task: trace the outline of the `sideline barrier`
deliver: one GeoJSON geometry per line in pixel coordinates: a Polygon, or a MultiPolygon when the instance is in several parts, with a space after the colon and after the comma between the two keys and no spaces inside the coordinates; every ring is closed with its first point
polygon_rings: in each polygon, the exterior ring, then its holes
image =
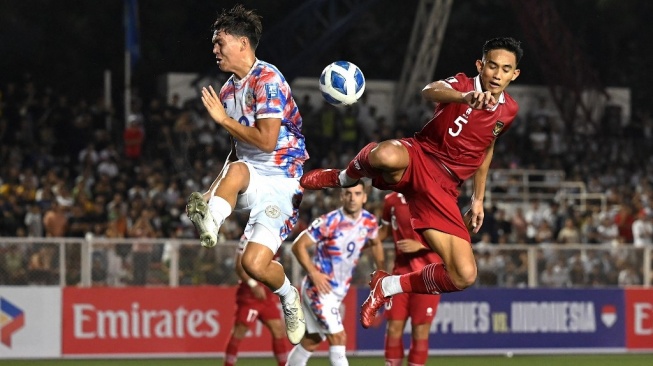
{"type": "MultiPolygon", "coordinates": [[[[209,286],[175,288],[160,287],[144,288],[0,287],[0,359],[77,357],[94,358],[151,357],[221,357],[233,323],[235,287],[209,286]]],[[[444,295],[431,329],[430,354],[490,354],[510,351],[516,353],[615,353],[633,351],[653,352],[653,289],[628,288],[620,289],[471,289],[458,293],[444,295]]],[[[344,320],[348,338],[347,351],[355,355],[383,355],[384,320],[376,327],[364,330],[358,323],[358,309],[368,293],[368,288],[352,288],[344,303],[344,320]]],[[[271,341],[269,331],[260,325],[251,330],[241,348],[241,356],[269,356],[271,341]]],[[[327,351],[326,341],[319,350],[327,351]]],[[[409,328],[405,340],[408,346],[409,328]]]]}

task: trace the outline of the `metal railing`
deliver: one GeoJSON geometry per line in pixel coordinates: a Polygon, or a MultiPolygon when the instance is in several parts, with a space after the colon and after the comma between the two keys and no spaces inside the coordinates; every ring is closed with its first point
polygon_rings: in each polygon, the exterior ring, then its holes
{"type": "MultiPolygon", "coordinates": [[[[139,285],[178,286],[200,284],[232,285],[237,283],[233,262],[237,247],[237,241],[227,241],[209,249],[201,247],[196,239],[118,239],[96,238],[0,238],[0,285],[28,285],[32,284],[64,286],[116,286],[139,285]],[[111,262],[118,265],[111,269],[111,262]],[[24,264],[20,268],[17,259],[24,264]]],[[[631,245],[549,244],[534,245],[520,244],[475,246],[479,275],[476,286],[525,287],[567,287],[637,285],[649,287],[652,281],[652,247],[636,248],[631,245]],[[629,282],[625,283],[619,277],[627,277],[631,270],[629,282]]],[[[291,243],[285,242],[280,249],[280,260],[294,285],[299,285],[304,272],[290,251],[291,243]]],[[[365,285],[369,275],[374,270],[371,256],[363,255],[354,273],[353,284],[365,285]]],[[[384,243],[388,268],[392,264],[395,253],[392,243],[384,243]]]]}

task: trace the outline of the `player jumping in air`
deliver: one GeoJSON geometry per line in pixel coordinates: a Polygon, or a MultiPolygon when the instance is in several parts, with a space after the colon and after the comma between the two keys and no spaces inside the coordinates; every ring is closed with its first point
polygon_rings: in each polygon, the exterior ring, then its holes
{"type": "Polygon", "coordinates": [[[387,189],[402,193],[408,202],[413,227],[425,243],[441,257],[444,263],[432,263],[417,271],[402,275],[391,276],[383,271],[375,271],[370,282],[371,292],[361,308],[361,324],[366,328],[370,326],[378,310],[393,295],[406,292],[432,294],[460,291],[476,282],[477,269],[467,224],[477,233],[484,219],[483,203],[487,175],[492,158],[496,139],[508,129],[517,114],[518,105],[504,90],[521,73],[517,67],[523,51],[519,42],[510,37],[489,39],[484,45],[481,59],[476,61],[477,76],[469,77],[462,73],[446,79],[430,83],[422,91],[423,98],[437,103],[433,118],[413,137],[367,144],[344,170],[322,169],[310,171],[301,178],[301,185],[307,189],[320,189],[326,187],[347,187],[364,177],[371,178],[374,186],[380,189],[387,189]],[[467,178],[473,178],[473,194],[469,211],[464,221],[457,204],[458,189],[467,178]]]}

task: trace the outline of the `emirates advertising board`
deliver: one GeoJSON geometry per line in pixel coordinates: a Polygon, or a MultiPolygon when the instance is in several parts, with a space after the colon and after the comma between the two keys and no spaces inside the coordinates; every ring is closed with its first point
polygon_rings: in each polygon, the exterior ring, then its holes
{"type": "MultiPolygon", "coordinates": [[[[73,355],[185,354],[197,354],[218,355],[223,354],[234,322],[236,287],[205,286],[201,287],[158,288],[65,288],[63,304],[63,355],[73,355]]],[[[240,354],[270,353],[272,340],[269,332],[259,321],[248,333],[240,348],[240,354]]],[[[356,309],[356,291],[352,291],[343,304],[343,309],[356,309]]],[[[354,315],[345,317],[345,329],[353,335],[356,330],[354,315]]],[[[348,340],[348,349],[355,349],[355,336],[348,340]]],[[[320,350],[328,350],[328,343],[324,341],[320,350]]]]}

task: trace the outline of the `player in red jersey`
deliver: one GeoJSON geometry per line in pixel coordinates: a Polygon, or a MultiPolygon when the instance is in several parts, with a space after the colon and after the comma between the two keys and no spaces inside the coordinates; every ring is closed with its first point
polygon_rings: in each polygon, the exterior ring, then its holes
{"type": "MultiPolygon", "coordinates": [[[[235,261],[236,272],[241,280],[236,295],[236,308],[234,325],[225,351],[224,366],[231,366],[236,365],[239,346],[246,334],[258,320],[262,322],[269,330],[272,336],[272,349],[279,366],[283,366],[287,363],[288,349],[285,338],[285,327],[281,319],[280,304],[279,298],[265,285],[248,276],[242,266],[241,256],[248,239],[243,237],[240,241],[235,261]]],[[[275,258],[278,259],[278,253],[275,258]]]]}
{"type": "Polygon", "coordinates": [[[413,137],[367,144],[344,170],[320,169],[305,173],[299,182],[306,189],[348,186],[364,177],[371,178],[374,186],[380,189],[389,189],[404,194],[409,205],[412,225],[424,242],[443,258],[443,264],[433,263],[418,271],[399,276],[392,276],[382,271],[375,271],[370,282],[371,292],[361,309],[361,324],[366,328],[370,326],[379,308],[393,295],[404,292],[429,293],[433,294],[459,291],[473,284],[478,273],[470,242],[469,228],[478,233],[484,219],[483,204],[487,175],[492,158],[496,138],[508,129],[517,114],[518,104],[503,90],[519,76],[518,62],[523,54],[520,43],[511,37],[489,39],[483,46],[482,58],[476,61],[478,75],[472,78],[460,73],[447,79],[430,83],[422,91],[422,97],[437,104],[433,118],[413,137]],[[469,177],[473,177],[474,188],[469,210],[464,221],[457,204],[459,186],[469,177]]]}
{"type": "MultiPolygon", "coordinates": [[[[402,366],[404,354],[403,333],[407,319],[411,318],[412,337],[408,359],[408,364],[414,366],[424,365],[427,359],[429,346],[428,341],[430,327],[436,313],[440,297],[429,294],[411,293],[402,293],[394,296],[385,304],[385,316],[388,321],[385,340],[385,366],[402,366]]],[[[378,239],[383,240],[391,235],[395,244],[395,257],[392,275],[402,275],[421,270],[425,266],[432,263],[442,263],[441,258],[434,252],[424,246],[413,229],[410,220],[410,211],[405,197],[399,193],[393,192],[385,196],[382,214],[382,225],[379,230],[378,239]]]]}

